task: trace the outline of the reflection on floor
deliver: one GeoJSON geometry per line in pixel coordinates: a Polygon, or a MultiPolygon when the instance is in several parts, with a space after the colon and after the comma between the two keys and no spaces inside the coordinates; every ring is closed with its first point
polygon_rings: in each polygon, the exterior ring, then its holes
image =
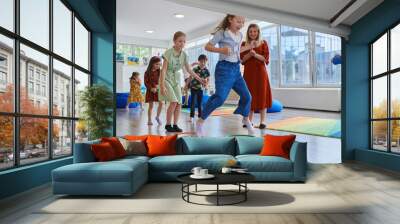
{"type": "MultiPolygon", "coordinates": [[[[154,125],[151,126],[147,125],[147,108],[143,111],[136,108],[129,109],[117,109],[117,136],[121,136],[129,134],[139,135],[140,134],[149,134],[166,135],[164,124],[159,126],[156,121],[153,121],[154,125]]],[[[301,134],[297,134],[297,141],[308,142],[308,161],[311,163],[341,163],[341,140],[336,138],[331,138],[308,135],[301,134]]],[[[207,136],[221,136],[247,134],[247,130],[242,127],[241,120],[241,116],[235,115],[226,115],[222,116],[210,116],[207,120],[204,127],[207,136]]],[[[285,109],[281,112],[277,113],[268,114],[267,119],[267,125],[275,121],[281,120],[294,117],[303,116],[322,118],[340,119],[340,113],[314,111],[294,109],[285,109]]],[[[189,117],[189,113],[181,113],[178,125],[183,129],[185,133],[192,133],[194,136],[195,128],[194,123],[188,122],[189,117]]],[[[268,130],[264,130],[256,129],[256,135],[261,136],[267,133],[278,134],[284,134],[288,132],[268,130]]],[[[254,121],[255,126],[259,123],[259,115],[256,113],[254,121]]],[[[165,109],[161,115],[162,121],[165,121],[165,109]]],[[[157,112],[155,107],[153,113],[157,112]]]]}

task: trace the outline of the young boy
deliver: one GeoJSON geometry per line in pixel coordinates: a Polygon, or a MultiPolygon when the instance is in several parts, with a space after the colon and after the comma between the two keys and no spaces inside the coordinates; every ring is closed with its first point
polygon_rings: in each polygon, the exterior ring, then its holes
{"type": "Polygon", "coordinates": [[[197,74],[200,78],[204,80],[206,84],[201,84],[198,80],[194,79],[191,80],[190,84],[191,100],[190,105],[191,103],[190,116],[190,122],[193,122],[193,120],[195,112],[195,104],[197,99],[198,117],[201,117],[203,92],[204,87],[206,87],[208,83],[210,74],[209,71],[206,66],[208,60],[206,55],[202,54],[198,57],[198,64],[197,66],[193,68],[193,72],[197,74]]]}

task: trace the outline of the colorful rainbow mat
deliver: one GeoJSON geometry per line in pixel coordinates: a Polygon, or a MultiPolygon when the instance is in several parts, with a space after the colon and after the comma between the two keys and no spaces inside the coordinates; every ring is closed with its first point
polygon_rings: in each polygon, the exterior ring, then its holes
{"type": "Polygon", "coordinates": [[[294,117],[290,118],[268,124],[267,123],[267,128],[273,130],[285,131],[305,134],[321,136],[328,137],[337,138],[341,138],[341,124],[340,120],[336,119],[328,119],[308,117],[294,117]]]}
{"type": "MultiPolygon", "coordinates": [[[[211,115],[213,116],[217,116],[232,115],[236,107],[228,106],[222,106],[213,111],[211,115]]],[[[182,108],[182,112],[189,113],[190,113],[190,108],[182,108]]],[[[195,110],[196,114],[197,112],[197,107],[195,110]]]]}

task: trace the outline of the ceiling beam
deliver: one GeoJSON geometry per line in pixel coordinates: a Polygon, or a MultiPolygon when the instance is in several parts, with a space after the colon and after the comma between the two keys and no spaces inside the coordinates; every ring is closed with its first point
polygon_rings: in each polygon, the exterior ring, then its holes
{"type": "Polygon", "coordinates": [[[331,27],[335,27],[337,26],[348,18],[355,12],[368,2],[368,0],[352,0],[342,9],[330,20],[330,25],[331,27]]]}
{"type": "Polygon", "coordinates": [[[250,19],[255,19],[263,21],[286,25],[293,26],[310,30],[315,31],[341,36],[347,38],[350,33],[350,26],[340,25],[333,27],[330,26],[330,22],[320,19],[313,18],[268,8],[255,7],[250,5],[227,1],[228,0],[166,0],[168,1],[183,5],[221,13],[229,13],[241,15],[246,17],[250,19]]]}

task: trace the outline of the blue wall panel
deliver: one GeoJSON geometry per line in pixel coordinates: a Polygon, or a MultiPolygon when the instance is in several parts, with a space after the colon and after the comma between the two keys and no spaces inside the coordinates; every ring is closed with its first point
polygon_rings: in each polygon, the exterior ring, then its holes
{"type": "Polygon", "coordinates": [[[357,160],[390,169],[397,170],[400,165],[396,165],[395,161],[400,164],[400,160],[398,156],[376,152],[368,149],[370,144],[370,140],[369,107],[370,103],[369,88],[369,78],[370,74],[369,69],[369,44],[389,28],[400,21],[400,0],[386,0],[356,23],[351,28],[351,34],[345,46],[346,69],[342,87],[345,94],[343,98],[344,102],[342,102],[343,108],[342,119],[345,120],[342,154],[343,160],[357,160]]]}

